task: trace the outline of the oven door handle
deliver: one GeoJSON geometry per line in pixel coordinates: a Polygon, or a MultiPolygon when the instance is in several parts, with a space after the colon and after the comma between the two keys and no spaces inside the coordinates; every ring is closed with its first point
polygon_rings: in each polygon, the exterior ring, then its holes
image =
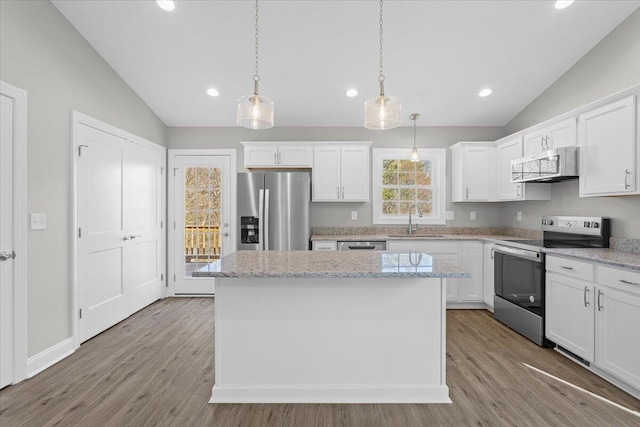
{"type": "Polygon", "coordinates": [[[494,248],[495,252],[511,255],[530,260],[538,263],[542,263],[542,258],[541,253],[525,250],[508,247],[497,245],[494,248]]]}

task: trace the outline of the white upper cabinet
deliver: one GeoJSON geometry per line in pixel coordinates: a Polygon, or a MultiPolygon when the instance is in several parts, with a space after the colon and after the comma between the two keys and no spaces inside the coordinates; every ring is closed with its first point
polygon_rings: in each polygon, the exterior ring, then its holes
{"type": "Polygon", "coordinates": [[[369,201],[370,142],[358,144],[318,145],[314,146],[312,188],[312,201],[319,202],[365,202],[369,201]]]}
{"type": "Polygon", "coordinates": [[[491,201],[495,200],[495,147],[493,142],[460,142],[450,147],[452,154],[452,202],[481,201],[491,201]]]}
{"type": "Polygon", "coordinates": [[[524,157],[534,155],[546,150],[555,149],[563,147],[573,146],[577,144],[576,131],[576,120],[573,116],[572,118],[564,120],[533,132],[524,135],[524,148],[523,153],[524,157]]]}
{"type": "Polygon", "coordinates": [[[550,184],[540,184],[536,183],[532,184],[516,183],[511,183],[511,161],[523,157],[523,140],[522,135],[514,138],[506,138],[498,143],[496,150],[496,157],[497,161],[496,168],[496,181],[497,197],[498,201],[538,200],[550,200],[551,196],[550,189],[550,184]]]}
{"type": "Polygon", "coordinates": [[[313,163],[313,146],[305,142],[297,142],[271,142],[267,143],[261,142],[243,142],[244,150],[244,168],[311,168],[313,163]]]}
{"type": "Polygon", "coordinates": [[[636,113],[637,107],[635,96],[631,96],[584,113],[579,116],[580,186],[580,197],[612,195],[639,194],[640,190],[637,180],[638,163],[640,162],[636,129],[639,118],[636,113]]]}

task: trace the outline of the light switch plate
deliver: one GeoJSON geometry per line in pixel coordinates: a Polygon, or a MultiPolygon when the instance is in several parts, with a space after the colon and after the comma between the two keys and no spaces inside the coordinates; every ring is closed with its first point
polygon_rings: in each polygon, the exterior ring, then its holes
{"type": "Polygon", "coordinates": [[[46,229],[46,214],[44,213],[34,213],[30,214],[30,229],[33,230],[42,230],[46,229]]]}
{"type": "Polygon", "coordinates": [[[522,221],[522,213],[521,211],[517,211],[517,221],[522,221]]]}
{"type": "Polygon", "coordinates": [[[356,211],[351,211],[351,220],[357,220],[358,216],[358,212],[356,211]]]}
{"type": "Polygon", "coordinates": [[[445,218],[447,220],[454,220],[454,211],[446,211],[445,218]]]}
{"type": "Polygon", "coordinates": [[[476,212],[474,211],[470,211],[470,220],[476,220],[476,212]]]}

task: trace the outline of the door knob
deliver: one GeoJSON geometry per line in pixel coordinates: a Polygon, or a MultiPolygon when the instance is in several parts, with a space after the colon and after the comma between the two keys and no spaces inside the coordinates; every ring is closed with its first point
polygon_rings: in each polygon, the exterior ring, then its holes
{"type": "Polygon", "coordinates": [[[228,232],[225,232],[221,233],[216,233],[223,236],[224,237],[228,237],[229,235],[229,233],[228,232]]]}
{"type": "Polygon", "coordinates": [[[15,252],[2,251],[4,252],[0,252],[0,261],[5,261],[11,259],[15,259],[16,255],[15,252]]]}

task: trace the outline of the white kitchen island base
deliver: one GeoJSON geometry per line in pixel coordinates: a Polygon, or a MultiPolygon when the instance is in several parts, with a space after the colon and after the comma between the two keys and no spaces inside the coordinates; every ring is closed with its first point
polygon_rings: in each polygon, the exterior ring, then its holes
{"type": "Polygon", "coordinates": [[[445,381],[445,278],[391,278],[312,278],[218,277],[216,281],[215,314],[215,382],[210,403],[450,403],[448,388],[445,381]]]}

